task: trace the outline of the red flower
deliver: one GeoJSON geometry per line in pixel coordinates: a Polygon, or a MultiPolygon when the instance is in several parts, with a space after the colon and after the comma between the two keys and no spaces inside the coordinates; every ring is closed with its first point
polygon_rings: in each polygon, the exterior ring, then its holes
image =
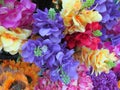
{"type": "Polygon", "coordinates": [[[92,35],[92,32],[95,30],[100,30],[101,29],[101,25],[97,22],[94,22],[90,24],[87,24],[86,28],[86,32],[82,33],[79,32],[71,34],[72,35],[67,35],[65,36],[65,40],[67,43],[67,47],[70,49],[72,49],[76,47],[80,47],[85,46],[94,50],[98,48],[98,44],[100,41],[99,37],[96,37],[92,35]]]}

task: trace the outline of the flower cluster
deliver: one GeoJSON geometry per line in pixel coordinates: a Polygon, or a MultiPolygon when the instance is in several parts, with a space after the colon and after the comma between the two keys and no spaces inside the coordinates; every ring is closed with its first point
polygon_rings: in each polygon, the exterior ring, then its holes
{"type": "Polygon", "coordinates": [[[120,88],[120,60],[120,0],[0,0],[0,90],[119,90],[120,88]],[[50,6],[43,7],[49,3],[50,6]],[[42,10],[38,9],[41,5],[42,10]]]}

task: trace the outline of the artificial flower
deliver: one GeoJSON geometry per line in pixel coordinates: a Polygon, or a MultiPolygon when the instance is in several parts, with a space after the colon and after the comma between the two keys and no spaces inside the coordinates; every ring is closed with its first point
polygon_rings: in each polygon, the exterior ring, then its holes
{"type": "Polygon", "coordinates": [[[54,90],[92,90],[93,87],[92,82],[90,76],[85,73],[89,70],[84,66],[86,65],[79,65],[79,68],[77,68],[78,78],[79,79],[75,79],[71,80],[72,81],[68,84],[65,84],[59,81],[54,81],[56,82],[51,81],[50,77],[48,75],[49,71],[45,72],[43,75],[43,77],[40,77],[39,80],[38,84],[36,85],[35,90],[40,90],[38,89],[43,90],[50,90],[54,88],[54,90]]]}
{"type": "Polygon", "coordinates": [[[24,27],[29,26],[31,25],[33,20],[32,15],[34,11],[36,6],[35,4],[30,1],[32,0],[25,0],[27,1],[22,0],[18,1],[19,0],[4,0],[4,4],[2,6],[0,3],[0,25],[5,27],[8,28],[24,27]]]}
{"type": "Polygon", "coordinates": [[[73,59],[72,55],[74,52],[75,51],[66,49],[65,44],[61,45],[57,43],[55,43],[48,39],[43,40],[41,37],[40,39],[34,40],[29,40],[24,44],[22,48],[22,52],[21,56],[22,56],[25,62],[35,63],[38,66],[45,71],[46,69],[50,70],[50,78],[54,81],[58,80],[62,80],[63,82],[67,83],[69,82],[71,78],[77,78],[76,67],[77,69],[78,63],[78,62],[73,59]],[[74,76],[73,74],[74,72],[74,76]]]}
{"type": "Polygon", "coordinates": [[[18,72],[13,72],[15,73],[9,72],[5,72],[0,75],[0,80],[3,80],[3,83],[1,83],[2,87],[1,85],[2,90],[9,90],[14,89],[12,90],[16,89],[20,89],[29,90],[27,79],[24,74],[22,74],[18,72]]]}
{"type": "Polygon", "coordinates": [[[84,30],[87,30],[83,33],[78,32],[80,33],[67,34],[65,37],[65,41],[67,41],[67,46],[69,49],[73,49],[73,48],[85,46],[90,48],[93,49],[93,50],[98,48],[98,44],[100,41],[100,39],[96,36],[100,36],[97,34],[96,35],[94,34],[97,30],[98,32],[101,28],[101,26],[98,22],[94,22],[90,24],[88,24],[86,25],[86,29],[84,30]]]}
{"type": "Polygon", "coordinates": [[[116,78],[117,80],[115,73],[113,71],[109,71],[109,73],[104,73],[103,71],[100,75],[96,76],[95,74],[93,75],[90,74],[93,84],[94,88],[93,86],[93,90],[119,90],[117,85],[117,81],[116,78]]]}
{"type": "Polygon", "coordinates": [[[80,7],[81,9],[81,4],[80,0],[75,0],[73,4],[72,2],[69,6],[68,3],[68,1],[63,0],[62,3],[63,1],[63,8],[61,12],[62,17],[64,21],[64,23],[66,27],[65,34],[71,34],[75,32],[85,32],[85,28],[88,23],[97,22],[101,21],[102,20],[102,16],[96,11],[90,10],[82,10],[79,14],[80,7]],[[69,8],[66,8],[67,7],[69,8]]]}
{"type": "Polygon", "coordinates": [[[30,37],[31,31],[30,30],[17,28],[15,29],[8,30],[5,28],[1,26],[0,27],[0,50],[3,48],[4,51],[8,52],[13,55],[17,53],[21,48],[21,46],[25,41],[25,39],[26,41],[29,35],[30,37]]]}
{"type": "Polygon", "coordinates": [[[27,81],[29,85],[28,85],[30,89],[33,89],[36,84],[38,80],[38,73],[40,70],[36,65],[27,63],[25,62],[17,62],[17,63],[14,61],[8,61],[4,60],[4,63],[3,61],[2,65],[4,72],[6,70],[10,72],[15,72],[13,71],[20,72],[25,75],[25,76],[27,79],[27,81]]]}
{"type": "Polygon", "coordinates": [[[96,50],[92,50],[88,48],[84,47],[83,46],[81,50],[76,52],[74,55],[74,56],[78,61],[79,59],[81,63],[86,63],[84,64],[88,67],[92,66],[93,70],[92,74],[94,72],[97,74],[95,75],[102,73],[100,72],[104,72],[108,73],[111,68],[115,66],[115,62],[117,61],[117,57],[115,56],[114,52],[110,53],[109,50],[105,49],[96,50]]]}
{"type": "MultiPolygon", "coordinates": [[[[120,2],[116,4],[115,1],[115,0],[95,0],[95,2],[93,6],[94,8],[95,6],[95,10],[99,12],[102,16],[103,17],[101,22],[103,26],[106,30],[110,30],[114,27],[113,26],[117,24],[117,20],[119,19],[120,14],[119,10],[120,6],[120,2]]],[[[118,1],[120,0],[117,0],[118,1]]]]}
{"type": "Polygon", "coordinates": [[[51,10],[50,8],[48,12],[47,8],[45,11],[40,11],[42,10],[37,9],[37,14],[36,12],[33,16],[34,20],[33,28],[34,26],[33,30],[33,34],[38,33],[39,33],[40,36],[44,37],[46,36],[50,39],[56,43],[60,43],[62,38],[63,38],[63,34],[62,33],[64,29],[63,19],[62,18],[59,13],[56,13],[54,9],[51,8],[51,10]]]}

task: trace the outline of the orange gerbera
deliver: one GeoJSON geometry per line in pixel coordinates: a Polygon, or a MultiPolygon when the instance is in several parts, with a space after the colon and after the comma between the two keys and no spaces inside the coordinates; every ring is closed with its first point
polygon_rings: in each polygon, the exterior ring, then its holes
{"type": "Polygon", "coordinates": [[[4,83],[3,81],[1,88],[0,86],[1,89],[0,90],[10,90],[14,88],[17,88],[15,89],[19,88],[21,90],[30,90],[28,86],[28,84],[26,76],[24,74],[17,72],[14,73],[10,72],[5,72],[0,75],[0,79],[3,78],[4,78],[4,83]],[[22,84],[19,84],[20,83],[22,84]]]}
{"type": "Polygon", "coordinates": [[[24,62],[17,62],[17,63],[14,61],[8,60],[10,61],[4,60],[2,64],[3,69],[4,68],[9,67],[11,70],[23,73],[26,77],[29,84],[29,86],[31,89],[32,90],[33,90],[33,88],[36,84],[38,80],[38,72],[41,70],[34,64],[32,64],[24,62]]]}

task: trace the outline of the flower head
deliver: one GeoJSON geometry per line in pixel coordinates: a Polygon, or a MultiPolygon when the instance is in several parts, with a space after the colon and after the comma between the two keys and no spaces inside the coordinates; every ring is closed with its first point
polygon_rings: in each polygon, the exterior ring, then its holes
{"type": "Polygon", "coordinates": [[[62,33],[64,29],[64,26],[63,21],[60,15],[61,14],[59,14],[54,11],[55,10],[51,8],[51,10],[50,8],[48,12],[47,8],[45,11],[40,11],[42,10],[37,9],[37,14],[36,12],[33,16],[34,20],[34,26],[33,24],[34,29],[33,30],[33,34],[38,33],[39,33],[40,36],[45,37],[46,36],[53,41],[57,43],[58,41],[58,43],[61,42],[61,38],[63,38],[63,34],[62,33]]]}
{"type": "Polygon", "coordinates": [[[21,48],[21,46],[25,41],[26,39],[27,41],[27,37],[31,34],[31,31],[26,29],[23,29],[23,30],[19,28],[8,30],[5,28],[1,26],[0,29],[0,49],[2,49],[3,47],[4,51],[8,52],[13,55],[17,53],[21,48]]]}
{"type": "Polygon", "coordinates": [[[110,71],[110,72],[106,74],[105,72],[104,74],[104,72],[97,76],[93,75],[90,75],[93,83],[94,88],[92,89],[95,90],[119,90],[117,84],[116,76],[115,75],[113,71],[110,71]]]}
{"type": "Polygon", "coordinates": [[[18,0],[4,0],[4,5],[1,5],[0,8],[0,25],[5,27],[8,28],[15,28],[19,26],[19,27],[28,26],[32,23],[32,19],[33,21],[32,15],[35,9],[36,5],[29,0],[23,1],[25,0],[16,1],[18,0]]]}
{"type": "Polygon", "coordinates": [[[107,72],[108,73],[111,68],[115,66],[115,61],[116,63],[117,58],[114,53],[109,53],[109,50],[105,49],[96,50],[92,50],[88,48],[84,47],[82,47],[81,51],[76,52],[75,54],[75,58],[79,60],[80,60],[81,63],[86,63],[84,64],[88,67],[92,66],[93,70],[93,73],[94,71],[97,75],[99,73],[100,74],[102,72],[107,72]]]}

